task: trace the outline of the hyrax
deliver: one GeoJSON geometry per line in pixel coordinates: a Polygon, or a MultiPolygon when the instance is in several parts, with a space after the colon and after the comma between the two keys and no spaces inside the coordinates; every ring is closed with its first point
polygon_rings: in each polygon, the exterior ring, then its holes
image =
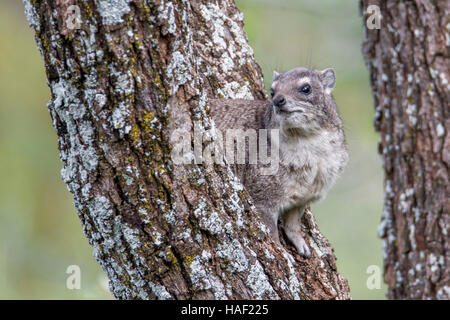
{"type": "Polygon", "coordinates": [[[324,198],[330,188],[335,182],[348,162],[348,158],[342,122],[332,95],[335,84],[335,73],[333,69],[317,70],[298,68],[283,73],[274,72],[270,101],[242,100],[229,100],[221,99],[211,101],[211,112],[217,127],[224,135],[228,129],[250,129],[278,129],[278,140],[272,140],[269,148],[279,149],[279,163],[278,170],[272,174],[261,174],[261,164],[254,165],[248,164],[234,166],[235,172],[250,194],[256,206],[275,241],[279,242],[277,223],[280,219],[286,235],[303,257],[310,257],[310,250],[301,233],[301,218],[306,206],[313,202],[324,198]]]}

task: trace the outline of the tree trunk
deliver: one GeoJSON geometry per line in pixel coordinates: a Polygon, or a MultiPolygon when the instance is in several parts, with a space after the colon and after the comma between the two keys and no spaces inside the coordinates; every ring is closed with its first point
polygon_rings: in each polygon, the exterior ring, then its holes
{"type": "Polygon", "coordinates": [[[94,255],[109,277],[110,289],[116,298],[129,299],[346,299],[350,297],[347,282],[337,272],[333,250],[318,229],[310,212],[306,214],[305,221],[308,243],[314,250],[313,257],[308,260],[300,258],[291,247],[283,250],[270,240],[248,196],[227,166],[176,165],[172,162],[170,138],[177,128],[193,131],[193,122],[200,121],[202,131],[213,127],[207,106],[208,97],[266,99],[260,68],[255,61],[243,29],[243,16],[232,1],[62,0],[24,0],[26,13],[45,63],[52,99],[48,105],[59,140],[59,150],[63,163],[62,176],[74,198],[84,232],[94,249],[94,255]]]}
{"type": "Polygon", "coordinates": [[[383,240],[385,280],[389,287],[388,297],[392,299],[450,299],[450,257],[449,230],[450,192],[449,187],[450,146],[449,69],[450,38],[449,29],[450,3],[446,1],[374,1],[362,0],[361,9],[365,14],[364,24],[370,15],[365,11],[370,4],[378,5],[381,10],[380,29],[371,29],[366,26],[363,50],[369,71],[375,106],[375,127],[381,134],[379,150],[382,157],[385,174],[385,203],[379,233],[383,240]]]}

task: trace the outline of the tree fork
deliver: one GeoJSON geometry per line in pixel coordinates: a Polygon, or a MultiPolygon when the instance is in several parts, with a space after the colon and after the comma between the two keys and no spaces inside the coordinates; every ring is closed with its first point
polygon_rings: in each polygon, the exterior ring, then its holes
{"type": "Polygon", "coordinates": [[[74,198],[84,232],[94,249],[94,254],[109,278],[111,292],[118,299],[350,299],[348,284],[337,272],[333,250],[319,230],[309,210],[304,218],[307,243],[314,249],[310,260],[301,259],[292,247],[281,248],[271,241],[246,192],[227,166],[175,165],[171,162],[170,136],[179,127],[192,132],[194,121],[199,121],[205,131],[213,127],[207,106],[208,98],[227,98],[266,99],[261,70],[255,60],[243,29],[243,16],[232,1],[70,0],[66,1],[24,0],[25,10],[44,61],[52,98],[48,106],[58,138],[60,156],[63,163],[62,176],[74,198]]]}

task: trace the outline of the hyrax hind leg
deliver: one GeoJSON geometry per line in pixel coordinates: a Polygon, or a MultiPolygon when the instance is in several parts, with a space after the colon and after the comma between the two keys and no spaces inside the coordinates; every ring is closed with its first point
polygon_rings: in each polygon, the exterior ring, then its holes
{"type": "Polygon", "coordinates": [[[263,221],[268,228],[269,228],[269,232],[271,237],[275,242],[281,246],[278,230],[278,216],[279,216],[278,212],[275,212],[271,210],[267,210],[263,208],[259,208],[258,212],[261,212],[261,216],[263,221]]]}
{"type": "Polygon", "coordinates": [[[307,244],[302,236],[301,229],[301,219],[304,213],[305,207],[298,208],[294,208],[282,214],[282,218],[283,228],[288,238],[296,248],[300,255],[304,257],[308,257],[311,255],[310,250],[307,244]]]}

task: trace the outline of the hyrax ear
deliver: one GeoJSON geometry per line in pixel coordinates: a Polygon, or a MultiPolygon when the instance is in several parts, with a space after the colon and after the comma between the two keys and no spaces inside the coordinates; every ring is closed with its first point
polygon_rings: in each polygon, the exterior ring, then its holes
{"type": "Polygon", "coordinates": [[[274,70],[273,73],[272,81],[276,79],[279,75],[280,73],[274,70]]]}
{"type": "Polygon", "coordinates": [[[321,71],[320,72],[320,77],[321,81],[326,93],[329,94],[332,92],[335,86],[336,80],[335,73],[333,68],[328,68],[321,71]]]}

